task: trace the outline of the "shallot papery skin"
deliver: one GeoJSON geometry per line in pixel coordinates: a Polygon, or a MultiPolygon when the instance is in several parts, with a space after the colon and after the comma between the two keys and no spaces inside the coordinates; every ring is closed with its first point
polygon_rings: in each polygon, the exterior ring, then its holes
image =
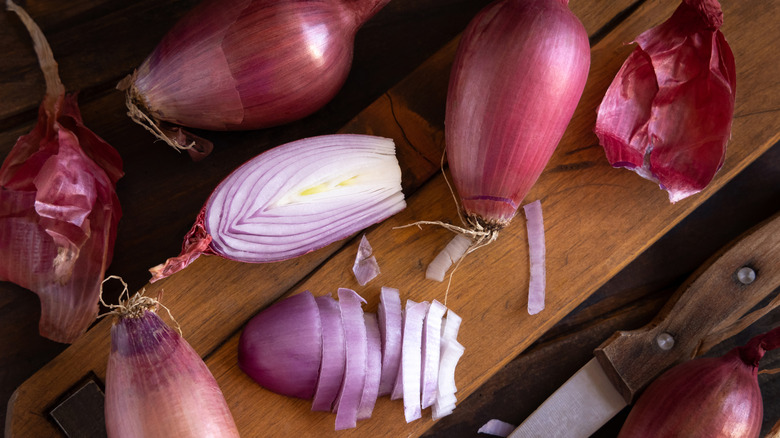
{"type": "Polygon", "coordinates": [[[217,130],[258,129],[282,124],[302,118],[318,110],[335,96],[345,81],[351,66],[355,33],[362,25],[390,0],[320,0],[312,1],[290,0],[207,0],[198,5],[174,26],[132,76],[121,84],[134,104],[154,120],[195,128],[217,130]]]}
{"type": "Polygon", "coordinates": [[[759,363],[765,352],[780,347],[780,326],[767,333],[754,337],[744,346],[734,348],[723,356],[700,358],[685,362],[668,370],[649,385],[630,412],[619,434],[619,438],[681,437],[690,438],[759,438],[763,416],[763,402],[757,378],[759,363]]]}
{"type": "Polygon", "coordinates": [[[709,184],[724,162],[727,143],[730,137],[736,94],[736,74],[735,59],[725,38],[719,29],[724,21],[718,0],[684,0],[675,12],[666,22],[643,33],[636,38],[637,47],[626,60],[607,91],[599,107],[595,131],[611,165],[631,169],[641,176],[655,182],[668,191],[670,202],[676,202],[701,191],[709,184]]]}
{"type": "Polygon", "coordinates": [[[111,329],[111,349],[106,374],[106,394],[105,405],[106,427],[109,438],[139,437],[151,438],[193,437],[239,437],[234,421],[220,388],[206,365],[194,349],[175,331],[166,325],[154,312],[145,309],[139,316],[123,316],[111,329]]]}
{"type": "Polygon", "coordinates": [[[453,181],[469,222],[490,229],[499,229],[507,224],[515,214],[522,200],[540,175],[562,137],[583,92],[590,64],[590,50],[587,33],[579,19],[568,9],[568,0],[501,0],[488,5],[470,22],[459,43],[449,83],[445,119],[446,151],[453,181]]]}
{"type": "Polygon", "coordinates": [[[76,94],[66,95],[51,50],[40,29],[22,9],[9,1],[6,6],[18,14],[30,31],[47,84],[46,95],[39,109],[37,124],[29,134],[20,137],[0,168],[0,281],[10,281],[37,294],[41,303],[40,335],[58,342],[71,343],[87,329],[97,316],[100,288],[106,269],[112,258],[121,208],[115,189],[116,181],[123,176],[122,161],[117,151],[85,126],[78,108],[76,94]]]}
{"type": "Polygon", "coordinates": [[[184,241],[181,254],[152,269],[152,283],[184,268],[202,254],[213,254],[241,262],[260,263],[279,261],[297,257],[352,235],[401,211],[406,205],[401,186],[401,173],[392,140],[368,135],[338,134],[307,138],[276,147],[252,159],[231,173],[213,192],[184,241]]]}

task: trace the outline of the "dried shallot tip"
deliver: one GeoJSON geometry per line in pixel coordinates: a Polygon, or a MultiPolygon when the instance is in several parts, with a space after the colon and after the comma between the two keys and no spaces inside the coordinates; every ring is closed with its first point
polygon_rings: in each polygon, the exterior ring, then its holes
{"type": "Polygon", "coordinates": [[[367,337],[366,326],[362,306],[366,301],[354,291],[346,288],[338,288],[338,294],[340,311],[345,333],[346,357],[346,364],[344,378],[337,399],[337,404],[335,424],[335,430],[341,430],[355,428],[367,372],[367,337]]]}
{"type": "Polygon", "coordinates": [[[724,17],[717,0],[684,0],[668,20],[638,36],[634,42],[638,45],[626,60],[607,91],[599,107],[595,131],[611,165],[631,169],[644,178],[658,183],[669,195],[670,202],[674,203],[703,190],[712,180],[724,161],[727,143],[730,137],[736,94],[736,70],[734,56],[720,28],[724,17]]]}
{"type": "Polygon", "coordinates": [[[456,263],[463,257],[474,242],[471,238],[464,234],[456,234],[454,238],[447,244],[443,250],[438,253],[434,259],[428,266],[426,270],[426,278],[434,281],[443,282],[446,273],[452,265],[456,263]]]}
{"type": "Polygon", "coordinates": [[[768,332],[754,337],[746,345],[737,347],[720,357],[705,357],[694,359],[672,367],[650,384],[642,393],[629,414],[619,434],[619,438],[638,438],[668,436],[684,436],[693,438],[716,437],[736,437],[759,438],[761,430],[763,415],[763,403],[757,375],[760,361],[766,352],[780,347],[780,326],[768,332]]]}
{"type": "Polygon", "coordinates": [[[24,10],[11,1],[7,0],[6,7],[17,14],[30,33],[46,83],[46,93],[39,109],[37,123],[31,132],[19,138],[0,168],[0,281],[10,281],[37,294],[41,302],[40,335],[61,343],[71,343],[84,333],[97,316],[101,284],[112,257],[121,210],[115,187],[117,180],[123,176],[122,161],[116,150],[84,125],[75,94],[66,95],[51,48],[41,30],[24,10]]]}
{"type": "Polygon", "coordinates": [[[358,249],[355,261],[353,265],[353,272],[358,282],[361,286],[365,285],[379,274],[380,270],[376,259],[373,255],[373,251],[364,233],[361,239],[358,249]]]}
{"type": "Polygon", "coordinates": [[[526,218],[529,249],[530,274],[527,312],[531,315],[539,313],[544,309],[545,305],[546,274],[545,261],[545,241],[543,220],[541,204],[538,200],[523,206],[526,218]]]}
{"type": "Polygon", "coordinates": [[[308,290],[275,303],[252,318],[243,330],[240,336],[238,350],[238,365],[241,370],[263,387],[279,394],[311,400],[315,392],[322,358],[322,326],[319,309],[314,297],[308,290]]]}
{"type": "Polygon", "coordinates": [[[345,370],[346,350],[343,324],[342,322],[338,302],[330,296],[321,296],[315,298],[319,311],[322,328],[322,358],[315,392],[312,404],[312,410],[330,412],[340,389],[345,370]]]}
{"type": "Polygon", "coordinates": [[[436,399],[438,387],[438,379],[440,364],[442,325],[442,319],[447,309],[443,304],[434,299],[431,303],[425,316],[422,335],[422,347],[421,390],[422,394],[421,399],[421,408],[425,409],[433,405],[436,399]]]}
{"type": "Polygon", "coordinates": [[[235,130],[258,129],[284,124],[312,114],[332,99],[342,86],[350,70],[356,31],[390,0],[300,2],[288,0],[270,2],[259,0],[205,0],[176,23],[134,73],[119,83],[118,88],[125,90],[130,117],[171,146],[204,155],[212,145],[182,130],[180,126],[213,130],[235,130]]]}
{"type": "Polygon", "coordinates": [[[382,358],[382,365],[379,391],[378,396],[391,395],[399,369],[401,359],[402,337],[402,306],[398,289],[382,287],[380,294],[380,301],[377,313],[381,338],[382,358]]]}
{"type": "Polygon", "coordinates": [[[238,168],[219,184],[211,195],[185,238],[181,254],[151,269],[153,282],[171,275],[183,269],[202,254],[216,255],[241,262],[258,263],[281,261],[300,256],[350,236],[401,211],[406,205],[401,186],[401,175],[393,140],[369,135],[337,134],[303,139],[282,145],[263,153],[238,168]]]}
{"type": "Polygon", "coordinates": [[[372,313],[364,313],[364,318],[366,327],[367,347],[366,370],[366,377],[362,395],[358,409],[357,419],[362,420],[370,418],[372,414],[378,396],[382,365],[381,339],[378,322],[377,315],[372,313]]]}
{"type": "Polygon", "coordinates": [[[478,433],[483,434],[502,437],[508,437],[514,430],[516,426],[506,422],[496,419],[492,419],[479,428],[478,433]]]}
{"type": "Polygon", "coordinates": [[[106,370],[105,415],[108,437],[189,437],[204,436],[226,438],[237,438],[239,434],[225,399],[215,379],[199,355],[179,334],[164,323],[157,314],[148,309],[149,300],[136,300],[133,309],[127,307],[116,313],[120,315],[118,321],[111,327],[111,349],[106,370]]]}

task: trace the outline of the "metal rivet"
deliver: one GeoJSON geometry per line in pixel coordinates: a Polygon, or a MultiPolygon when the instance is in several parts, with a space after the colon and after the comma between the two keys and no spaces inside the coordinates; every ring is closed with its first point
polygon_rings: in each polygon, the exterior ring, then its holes
{"type": "Polygon", "coordinates": [[[675,341],[673,337],[668,333],[663,332],[657,336],[656,341],[659,347],[663,350],[671,350],[674,345],[675,341]]]}
{"type": "Polygon", "coordinates": [[[751,284],[756,278],[756,272],[751,268],[746,266],[741,268],[737,272],[737,278],[739,282],[745,285],[751,284]]]}

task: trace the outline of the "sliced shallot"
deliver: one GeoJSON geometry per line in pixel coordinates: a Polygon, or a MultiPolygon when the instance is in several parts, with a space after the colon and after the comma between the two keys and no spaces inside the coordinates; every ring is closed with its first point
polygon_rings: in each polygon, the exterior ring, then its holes
{"type": "Polygon", "coordinates": [[[376,259],[373,255],[372,249],[364,233],[361,240],[353,267],[353,272],[358,282],[361,286],[365,285],[379,274],[380,270],[376,259]]]}
{"type": "Polygon", "coordinates": [[[285,260],[305,254],[347,237],[402,210],[406,206],[401,187],[401,174],[392,140],[368,135],[340,134],[314,137],[292,142],[267,151],[242,165],[221,182],[211,195],[192,228],[185,238],[181,254],[152,269],[153,281],[157,281],[183,269],[202,254],[212,254],[242,262],[259,263],[285,260]]]}
{"type": "Polygon", "coordinates": [[[345,370],[345,362],[346,358],[344,330],[338,303],[331,296],[327,295],[314,298],[319,310],[322,328],[322,358],[317,385],[312,404],[312,411],[331,411],[343,379],[345,370]]]}
{"type": "Polygon", "coordinates": [[[319,309],[313,296],[308,290],[279,301],[251,319],[244,329],[239,339],[238,362],[240,369],[263,387],[280,394],[306,399],[311,398],[314,394],[317,382],[322,354],[322,328],[319,309]]]}
{"type": "Polygon", "coordinates": [[[422,335],[424,319],[429,306],[428,302],[417,303],[411,300],[407,300],[404,322],[404,329],[403,333],[401,373],[403,392],[404,414],[407,423],[421,418],[421,386],[420,379],[422,368],[422,335]]]}
{"type": "Polygon", "coordinates": [[[428,266],[426,270],[426,278],[440,282],[443,281],[446,273],[449,268],[460,260],[472,244],[473,240],[465,234],[457,234],[435,258],[428,266]]]}
{"type": "Polygon", "coordinates": [[[358,410],[357,419],[361,420],[370,418],[374,408],[378,395],[382,363],[381,344],[381,340],[378,323],[377,315],[372,313],[364,313],[366,329],[367,343],[366,378],[358,410]]]}
{"type": "Polygon", "coordinates": [[[455,369],[460,358],[466,349],[457,340],[457,335],[461,324],[462,318],[451,310],[448,310],[446,316],[443,320],[441,344],[441,352],[439,369],[437,397],[434,403],[432,415],[434,420],[450,414],[455,407],[457,387],[455,381],[455,369]]]}
{"type": "Polygon", "coordinates": [[[380,295],[380,303],[378,309],[378,318],[381,338],[382,352],[382,368],[379,392],[380,396],[391,394],[399,369],[401,358],[402,336],[402,309],[399,290],[387,287],[382,287],[380,295]]]}
{"type": "Polygon", "coordinates": [[[530,275],[528,301],[528,314],[533,315],[543,310],[545,306],[545,290],[546,282],[544,229],[541,204],[538,200],[523,206],[527,221],[527,229],[529,249],[530,271],[530,275]]]}
{"type": "Polygon", "coordinates": [[[485,424],[479,428],[478,433],[485,434],[502,437],[507,437],[513,432],[516,427],[515,425],[496,419],[491,419],[485,424]]]}
{"type": "Polygon", "coordinates": [[[438,388],[438,379],[441,349],[442,319],[447,309],[443,304],[434,299],[427,311],[424,321],[422,336],[422,358],[421,381],[422,392],[421,405],[422,409],[428,408],[435,402],[438,388]]]}
{"type": "Polygon", "coordinates": [[[336,431],[356,427],[358,411],[366,379],[367,365],[367,341],[366,326],[363,315],[362,305],[366,301],[351,289],[338,288],[339,306],[345,334],[346,356],[346,367],[343,382],[338,396],[335,425],[336,431]]]}

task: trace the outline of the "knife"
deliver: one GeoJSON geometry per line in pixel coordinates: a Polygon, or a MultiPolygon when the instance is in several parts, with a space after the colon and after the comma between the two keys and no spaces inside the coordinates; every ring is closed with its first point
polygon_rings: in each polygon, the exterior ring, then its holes
{"type": "Polygon", "coordinates": [[[635,399],[641,390],[664,371],[676,364],[691,359],[698,354],[704,345],[713,345],[712,335],[725,331],[780,286],[780,212],[749,231],[719,252],[700,268],[679,288],[653,321],[638,330],[617,332],[594,351],[594,358],[572,376],[519,426],[510,434],[509,438],[534,437],[582,438],[588,437],[635,399]]]}

